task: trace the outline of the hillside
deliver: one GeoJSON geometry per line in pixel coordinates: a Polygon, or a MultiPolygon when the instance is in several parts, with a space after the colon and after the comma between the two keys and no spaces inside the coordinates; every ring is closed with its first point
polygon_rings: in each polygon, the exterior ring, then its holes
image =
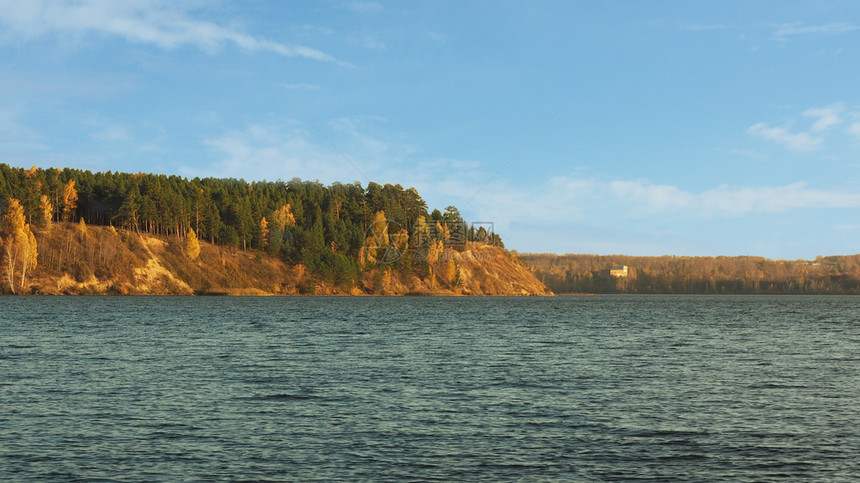
{"type": "Polygon", "coordinates": [[[860,255],[818,257],[814,260],[778,260],[749,256],[689,257],[677,256],[643,257],[616,255],[607,256],[576,254],[561,255],[549,254],[521,254],[522,258],[531,266],[537,278],[556,293],[632,293],[655,294],[690,293],[713,294],[860,294],[860,255]],[[624,266],[628,268],[626,276],[613,277],[609,270],[615,266],[624,266]]]}
{"type": "Polygon", "coordinates": [[[0,245],[5,279],[0,290],[13,293],[89,293],[176,294],[196,293],[325,294],[477,294],[512,295],[549,293],[522,262],[508,253],[492,224],[467,224],[455,206],[430,211],[416,189],[389,184],[335,183],[329,186],[300,179],[252,182],[234,179],[194,178],[138,173],[95,173],[72,169],[15,168],[0,162],[0,245]]]}
{"type": "MultiPolygon", "coordinates": [[[[379,264],[363,272],[362,277],[354,282],[330,283],[311,273],[301,264],[291,265],[260,252],[220,246],[201,241],[199,256],[192,260],[185,251],[183,241],[174,236],[166,237],[102,226],[90,226],[68,223],[55,223],[48,229],[35,229],[40,261],[28,280],[24,294],[98,294],[163,295],[217,294],[234,295],[290,295],[295,294],[350,295],[545,295],[550,293],[533,275],[527,266],[504,249],[471,241],[465,251],[446,249],[434,263],[426,265],[424,272],[379,264]]],[[[9,293],[8,281],[4,277],[3,292],[9,293]]]]}

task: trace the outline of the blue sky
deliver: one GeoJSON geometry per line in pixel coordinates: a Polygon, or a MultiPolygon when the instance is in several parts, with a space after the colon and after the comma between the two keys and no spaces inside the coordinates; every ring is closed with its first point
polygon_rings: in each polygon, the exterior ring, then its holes
{"type": "Polygon", "coordinates": [[[80,0],[76,1],[0,0],[0,162],[22,167],[37,166],[269,180],[299,178],[324,182],[398,183],[416,187],[432,208],[455,204],[468,221],[493,222],[509,248],[529,252],[653,255],[755,255],[790,259],[860,252],[860,8],[856,2],[728,1],[527,1],[242,1],[80,0]]]}

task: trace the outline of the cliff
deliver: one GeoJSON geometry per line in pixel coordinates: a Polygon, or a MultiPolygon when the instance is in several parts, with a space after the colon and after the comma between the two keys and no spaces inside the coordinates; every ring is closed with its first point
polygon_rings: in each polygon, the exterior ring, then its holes
{"type": "MultiPolygon", "coordinates": [[[[183,240],[175,236],[163,237],[105,226],[88,226],[56,222],[51,228],[34,230],[38,246],[38,267],[29,274],[23,293],[45,294],[188,295],[195,294],[268,295],[316,294],[321,295],[552,295],[520,258],[499,247],[471,242],[461,251],[446,249],[432,264],[412,263],[378,264],[364,269],[359,279],[328,283],[311,273],[302,265],[290,265],[259,251],[247,251],[201,242],[199,256],[193,259],[185,253],[183,240]]],[[[9,284],[4,272],[2,292],[9,293],[9,284]]]]}

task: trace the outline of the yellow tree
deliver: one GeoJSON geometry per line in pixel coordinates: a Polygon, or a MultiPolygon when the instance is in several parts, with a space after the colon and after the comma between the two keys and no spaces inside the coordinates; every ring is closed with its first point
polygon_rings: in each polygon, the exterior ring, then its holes
{"type": "Polygon", "coordinates": [[[194,230],[190,228],[187,237],[186,235],[185,246],[185,251],[188,257],[192,259],[196,259],[199,255],[201,250],[198,239],[194,230]]]}
{"type": "Polygon", "coordinates": [[[47,228],[50,228],[53,217],[53,205],[47,195],[41,195],[40,201],[40,205],[42,217],[42,221],[47,228]]]}
{"type": "Polygon", "coordinates": [[[268,234],[269,236],[268,223],[266,217],[262,217],[260,223],[261,237],[261,241],[260,246],[264,247],[268,245],[268,234]]]}
{"type": "Polygon", "coordinates": [[[36,239],[25,219],[23,208],[18,200],[14,198],[10,198],[2,223],[2,230],[8,235],[5,244],[5,253],[7,276],[11,292],[15,293],[16,281],[16,273],[20,281],[19,285],[21,290],[24,290],[28,271],[36,268],[38,256],[36,239]]]}
{"type": "Polygon", "coordinates": [[[75,213],[77,208],[78,194],[75,188],[75,180],[69,180],[64,189],[63,194],[63,219],[66,221],[73,221],[75,213]]]}
{"type": "Polygon", "coordinates": [[[25,266],[22,270],[22,275],[21,286],[23,291],[26,273],[29,269],[31,271],[36,269],[38,264],[38,255],[37,242],[33,233],[27,225],[26,230],[28,244],[25,256],[25,266]]]}
{"type": "Polygon", "coordinates": [[[365,238],[363,257],[368,263],[372,264],[376,263],[379,254],[379,250],[383,250],[383,256],[388,248],[390,241],[388,231],[388,222],[384,211],[378,211],[374,216],[368,231],[370,235],[365,238]]]}
{"type": "Polygon", "coordinates": [[[459,268],[456,263],[454,259],[449,258],[446,263],[445,272],[445,276],[448,282],[453,286],[459,285],[459,277],[460,273],[459,268]]]}
{"type": "Polygon", "coordinates": [[[431,265],[437,262],[444,251],[444,246],[442,240],[431,240],[428,245],[427,251],[425,259],[426,259],[427,263],[431,265]]]}
{"type": "Polygon", "coordinates": [[[419,249],[426,249],[430,239],[430,232],[429,227],[426,222],[426,218],[423,216],[419,216],[416,220],[413,231],[412,242],[412,246],[413,246],[419,249]]]}
{"type": "Polygon", "coordinates": [[[296,221],[295,217],[291,211],[291,207],[290,204],[284,204],[272,213],[272,219],[270,223],[277,231],[283,232],[287,226],[291,227],[296,225],[296,221]]]}

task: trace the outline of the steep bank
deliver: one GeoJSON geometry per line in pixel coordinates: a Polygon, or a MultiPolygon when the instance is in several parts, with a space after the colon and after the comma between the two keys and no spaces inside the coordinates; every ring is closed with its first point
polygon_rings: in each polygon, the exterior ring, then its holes
{"type": "MultiPolygon", "coordinates": [[[[524,262],[504,249],[494,246],[470,242],[463,251],[447,249],[432,263],[410,263],[378,264],[366,267],[359,279],[328,283],[311,273],[302,265],[291,265],[258,251],[247,251],[200,242],[200,254],[194,260],[185,253],[182,240],[175,236],[165,237],[102,226],[87,226],[57,222],[49,229],[34,230],[38,246],[38,266],[29,276],[25,289],[17,292],[32,294],[106,294],[157,295],[222,294],[235,295],[289,295],[293,294],[350,295],[551,295],[550,291],[538,281],[524,262]]],[[[8,281],[3,277],[3,293],[10,293],[8,281]]]]}

